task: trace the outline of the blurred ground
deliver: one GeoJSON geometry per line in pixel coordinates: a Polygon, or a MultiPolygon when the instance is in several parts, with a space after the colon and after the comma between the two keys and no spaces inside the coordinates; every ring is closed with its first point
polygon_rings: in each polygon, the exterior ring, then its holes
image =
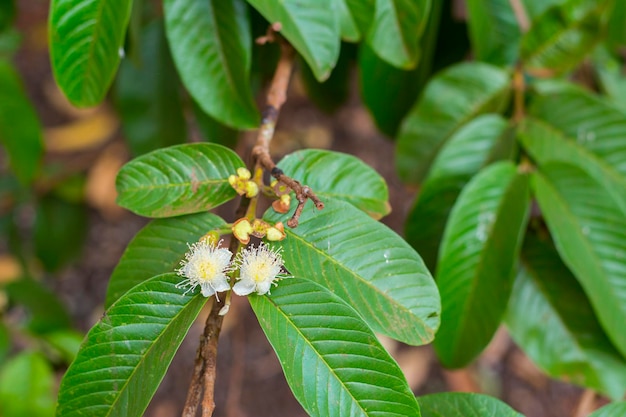
{"type": "MultiPolygon", "coordinates": [[[[65,105],[54,87],[47,56],[46,41],[47,1],[22,0],[18,2],[19,10],[18,26],[24,35],[23,46],[16,58],[29,95],[47,129],[48,160],[60,161],[70,170],[88,172],[87,199],[91,208],[87,247],[82,258],[49,281],[68,306],[79,330],[86,331],[100,317],[108,279],[127,243],[147,221],[115,207],[113,181],[116,172],[127,156],[119,131],[119,124],[112,112],[105,107],[96,110],[76,112],[65,105]]],[[[411,348],[384,339],[385,344],[401,365],[413,390],[418,394],[454,390],[478,390],[501,398],[528,417],[551,417],[574,416],[586,406],[579,402],[589,401],[588,407],[594,407],[594,398],[584,395],[581,389],[545,378],[514,345],[503,330],[477,363],[467,371],[451,373],[442,370],[429,347],[411,348]]],[[[233,306],[226,318],[220,342],[215,416],[222,417],[306,416],[288,389],[278,362],[244,299],[235,296],[233,306]]],[[[351,100],[332,117],[319,112],[304,98],[296,78],[288,101],[282,112],[273,149],[275,156],[305,147],[329,148],[356,155],[381,173],[388,181],[393,213],[382,221],[401,234],[404,216],[412,203],[414,191],[405,189],[396,176],[393,167],[393,143],[377,132],[369,116],[358,101],[355,83],[351,100]]],[[[179,415],[189,382],[193,359],[202,326],[200,319],[183,344],[146,414],[151,417],[179,415]]],[[[227,220],[232,220],[232,211],[227,207],[219,211],[227,220]]],[[[240,149],[247,149],[245,138],[240,149]]]]}

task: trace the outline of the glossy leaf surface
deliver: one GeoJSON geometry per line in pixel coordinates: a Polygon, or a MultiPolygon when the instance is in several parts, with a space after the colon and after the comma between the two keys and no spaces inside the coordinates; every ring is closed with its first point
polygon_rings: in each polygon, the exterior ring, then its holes
{"type": "Polygon", "coordinates": [[[396,153],[396,166],[401,179],[407,183],[416,184],[422,181],[440,149],[456,130],[480,114],[502,111],[508,102],[509,92],[509,76],[507,72],[487,64],[475,62],[459,64],[442,71],[430,81],[419,100],[404,120],[398,138],[396,153]]]}
{"type": "Polygon", "coordinates": [[[130,16],[132,0],[52,0],[50,8],[49,29],[49,40],[52,68],[57,83],[71,102],[77,106],[92,106],[101,102],[112,82],[123,52],[123,42],[130,16]]]}
{"type": "Polygon", "coordinates": [[[488,343],[495,332],[505,312],[507,302],[513,283],[513,270],[525,230],[530,202],[527,175],[519,174],[515,165],[507,160],[491,165],[483,170],[470,181],[459,196],[450,214],[441,245],[436,277],[442,300],[442,323],[434,343],[435,349],[442,363],[448,367],[461,367],[470,362],[488,343]]]}
{"type": "MultiPolygon", "coordinates": [[[[337,200],[326,199],[324,210],[318,211],[306,205],[297,228],[286,230],[287,238],[276,245],[282,247],[286,267],[293,275],[304,276],[321,284],[343,299],[358,311],[373,330],[412,345],[421,345],[431,342],[439,325],[440,301],[435,283],[418,254],[398,235],[351,205],[337,200]]],[[[270,209],[265,216],[270,221],[286,221],[286,216],[277,214],[270,209]]]]}
{"type": "Polygon", "coordinates": [[[511,65],[515,63],[518,57],[519,49],[518,44],[521,37],[521,32],[512,7],[510,0],[467,0],[469,34],[476,59],[496,65],[511,65]]]}
{"type": "Polygon", "coordinates": [[[390,211],[388,189],[384,179],[372,168],[359,159],[351,155],[330,151],[309,149],[295,152],[282,159],[278,165],[289,176],[312,188],[322,200],[326,198],[344,200],[377,219],[387,215],[390,211]],[[324,177],[318,174],[324,172],[324,177]]]}
{"type": "Polygon", "coordinates": [[[105,307],[107,308],[121,296],[136,285],[154,276],[174,271],[188,250],[188,246],[196,242],[209,231],[223,226],[225,222],[219,217],[213,214],[205,212],[184,216],[154,220],[137,233],[128,245],[118,264],[112,274],[108,286],[105,307]]]}
{"type": "Polygon", "coordinates": [[[429,395],[418,397],[418,399],[423,417],[523,417],[523,415],[517,412],[503,402],[493,397],[481,394],[452,392],[429,395]]]}
{"type": "Polygon", "coordinates": [[[626,401],[621,402],[609,404],[597,410],[589,415],[588,417],[621,417],[626,414],[626,401]]]}
{"type": "Polygon", "coordinates": [[[205,303],[206,298],[189,294],[183,295],[184,290],[174,288],[181,278],[174,273],[157,276],[133,288],[108,309],[104,316],[90,331],[76,358],[61,381],[58,403],[57,416],[70,417],[88,415],[92,416],[125,417],[141,416],[157,388],[186,333],[205,303]]]}
{"type": "Polygon", "coordinates": [[[606,394],[615,399],[621,398],[626,391],[626,362],[615,349],[604,333],[581,286],[560,259],[555,249],[550,243],[530,234],[525,239],[521,257],[521,264],[509,302],[505,321],[514,340],[539,367],[553,377],[567,380],[606,394]]]}
{"type": "Polygon", "coordinates": [[[251,37],[247,9],[244,0],[223,1],[219,0],[164,0],[164,8],[167,34],[175,64],[187,89],[203,110],[216,119],[235,128],[254,128],[258,123],[258,113],[251,92],[249,82],[249,74],[251,62],[251,37]]]}
{"type": "Polygon", "coordinates": [[[294,395],[310,415],[337,416],[420,416],[418,405],[399,367],[380,344],[375,335],[355,310],[325,288],[306,279],[290,278],[284,280],[267,296],[250,296],[249,300],[266,335],[277,354],[294,395]]]}
{"type": "Polygon", "coordinates": [[[235,174],[237,168],[245,166],[240,158],[230,149],[214,144],[199,143],[181,145],[157,150],[134,159],[128,163],[119,171],[116,182],[118,194],[117,204],[141,215],[151,217],[167,217],[204,211],[221,204],[235,197],[236,193],[228,182],[229,175],[235,174]]]}

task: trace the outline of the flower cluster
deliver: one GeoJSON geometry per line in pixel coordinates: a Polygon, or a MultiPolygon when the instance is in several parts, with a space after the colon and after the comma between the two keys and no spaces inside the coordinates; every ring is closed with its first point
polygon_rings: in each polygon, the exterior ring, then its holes
{"type": "Polygon", "coordinates": [[[237,295],[247,295],[255,292],[260,295],[269,293],[272,284],[276,285],[276,281],[286,277],[282,272],[284,263],[281,255],[280,250],[272,249],[262,243],[257,247],[251,246],[239,252],[231,263],[232,253],[229,249],[219,247],[220,241],[217,244],[204,240],[189,246],[189,251],[181,263],[181,267],[175,271],[185,279],[175,286],[179,288],[187,288],[185,294],[200,286],[202,295],[206,297],[231,289],[228,274],[237,270],[240,272],[237,281],[232,289],[237,295]]]}

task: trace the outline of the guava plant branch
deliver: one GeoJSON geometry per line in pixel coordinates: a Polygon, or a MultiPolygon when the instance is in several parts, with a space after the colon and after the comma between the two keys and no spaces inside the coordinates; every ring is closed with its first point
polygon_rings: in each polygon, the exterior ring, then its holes
{"type": "Polygon", "coordinates": [[[510,4],[512,8],[521,32],[523,33],[527,32],[530,26],[530,22],[523,4],[521,0],[510,0],[510,4]]]}

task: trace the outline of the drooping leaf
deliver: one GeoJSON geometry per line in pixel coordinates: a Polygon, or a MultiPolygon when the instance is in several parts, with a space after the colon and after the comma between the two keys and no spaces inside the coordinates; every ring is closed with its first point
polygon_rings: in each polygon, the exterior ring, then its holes
{"type": "Polygon", "coordinates": [[[467,0],[469,34],[476,59],[496,65],[512,65],[517,61],[519,50],[518,44],[521,37],[521,31],[510,1],[506,0],[467,0]]]}
{"type": "Polygon", "coordinates": [[[257,10],[271,23],[281,23],[280,32],[301,55],[310,66],[318,81],[323,81],[328,78],[339,56],[341,34],[337,7],[334,0],[285,0],[277,2],[273,0],[247,0],[257,10]]]}
{"type": "Polygon", "coordinates": [[[24,92],[18,74],[10,63],[0,58],[0,143],[5,147],[12,170],[18,178],[22,184],[28,184],[36,177],[43,151],[42,135],[40,123],[36,113],[24,92]]]}
{"type": "Polygon", "coordinates": [[[521,264],[509,302],[505,321],[514,340],[537,365],[552,377],[565,379],[603,393],[615,399],[622,398],[626,390],[626,362],[611,344],[597,320],[594,312],[582,288],[560,259],[558,254],[551,243],[529,233],[525,240],[521,257],[521,264]]]}
{"type": "Polygon", "coordinates": [[[150,217],[167,217],[204,211],[221,204],[235,197],[236,193],[228,182],[229,175],[235,174],[237,168],[245,166],[243,162],[233,151],[220,145],[203,143],[179,145],[154,151],[136,158],[128,163],[119,171],[116,182],[118,197],[118,204],[138,214],[150,217]]]}
{"type": "Polygon", "coordinates": [[[621,417],[626,414],[626,400],[621,402],[609,404],[597,410],[589,415],[588,417],[621,417]]]}
{"type": "Polygon", "coordinates": [[[182,106],[178,91],[179,83],[177,74],[170,56],[162,22],[156,20],[142,30],[141,43],[138,47],[138,63],[127,59],[121,64],[116,87],[116,103],[121,117],[123,130],[133,155],[137,156],[156,149],[185,142],[186,138],[186,124],[182,111],[182,106]]]}
{"type": "Polygon", "coordinates": [[[491,165],[483,170],[469,182],[457,199],[446,227],[441,245],[436,277],[442,300],[442,323],[434,343],[435,349],[442,363],[448,367],[461,367],[470,362],[488,343],[495,332],[505,312],[507,302],[513,283],[513,270],[525,230],[529,209],[528,175],[518,173],[516,165],[508,161],[501,161],[491,165]]]}
{"type": "Polygon", "coordinates": [[[339,0],[338,5],[340,15],[339,19],[342,37],[345,41],[356,42],[366,35],[373,20],[375,11],[375,0],[339,0]]]}
{"type": "Polygon", "coordinates": [[[418,397],[418,402],[420,405],[422,417],[514,417],[523,417],[523,415],[517,412],[501,401],[493,397],[481,394],[454,392],[432,394],[418,397]]]}
{"type": "Polygon", "coordinates": [[[136,417],[141,416],[157,388],[186,333],[205,303],[207,298],[190,294],[183,295],[183,291],[174,286],[181,280],[178,275],[171,273],[157,276],[135,287],[114,303],[99,322],[91,329],[76,358],[61,381],[58,402],[57,416],[70,417],[88,415],[94,417],[104,416],[136,417]]]}
{"type": "Polygon", "coordinates": [[[325,288],[306,279],[290,278],[280,282],[269,296],[250,296],[249,300],[261,326],[279,358],[288,382],[295,396],[309,414],[315,416],[420,416],[418,405],[399,367],[380,344],[374,334],[355,310],[325,288]]]}
{"type": "Polygon", "coordinates": [[[360,32],[356,22],[350,11],[346,0],[340,0],[336,2],[340,31],[342,40],[350,42],[356,42],[360,40],[361,36],[361,32],[360,32]]]}
{"type": "Polygon", "coordinates": [[[376,12],[367,39],[368,44],[378,56],[395,67],[407,69],[414,68],[418,61],[420,53],[419,46],[419,39],[425,27],[431,4],[431,0],[376,0],[376,12]]]}
{"type": "Polygon", "coordinates": [[[529,30],[523,37],[521,43],[521,56],[525,70],[540,76],[560,74],[573,68],[581,61],[601,38],[602,15],[612,0],[573,0],[560,5],[553,6],[535,20],[529,30]]]}
{"type": "Polygon", "coordinates": [[[377,219],[387,215],[390,211],[388,190],[385,181],[376,171],[359,159],[351,155],[330,151],[309,149],[295,152],[282,159],[278,165],[286,174],[311,188],[323,200],[327,198],[346,201],[377,219]],[[324,177],[318,174],[324,172],[324,177]]]}
{"type": "Polygon", "coordinates": [[[216,0],[164,0],[164,8],[167,34],[175,64],[187,89],[203,110],[216,119],[232,127],[241,129],[254,128],[258,123],[258,113],[254,103],[249,84],[249,74],[251,62],[251,40],[248,14],[245,2],[241,0],[224,1],[216,0]]]}
{"type": "MultiPolygon", "coordinates": [[[[412,345],[421,345],[431,342],[439,325],[440,301],[435,283],[418,254],[397,234],[349,204],[328,198],[324,209],[320,211],[305,207],[298,227],[286,230],[287,238],[276,245],[282,247],[286,267],[293,275],[304,276],[321,284],[340,297],[358,311],[373,330],[412,345]]],[[[279,215],[270,209],[265,215],[266,221],[285,221],[285,215],[279,215]]]]}
{"type": "Polygon", "coordinates": [[[541,167],[541,172],[534,173],[532,183],[536,197],[562,259],[576,277],[584,289],[602,326],[615,346],[622,354],[626,356],[626,334],[623,330],[623,325],[626,321],[626,265],[623,260],[626,243],[626,217],[606,191],[591,177],[574,165],[562,163],[550,163],[541,167]]]}
{"type": "Polygon", "coordinates": [[[94,106],[102,101],[111,84],[123,53],[122,47],[131,11],[132,0],[52,0],[50,7],[49,30],[49,40],[52,69],[57,83],[71,102],[77,106],[94,106]]]}
{"type": "Polygon", "coordinates": [[[239,135],[239,131],[223,124],[204,112],[195,101],[192,104],[193,114],[199,131],[203,139],[208,142],[222,145],[231,149],[235,149],[239,135]]]}
{"type": "Polygon", "coordinates": [[[433,78],[426,87],[421,97],[404,120],[400,130],[396,150],[396,166],[401,179],[407,183],[416,184],[423,179],[440,149],[456,130],[480,114],[502,111],[509,101],[509,76],[506,71],[483,63],[474,62],[459,64],[445,70],[433,78]]]}
{"type": "Polygon", "coordinates": [[[55,409],[54,395],[53,391],[55,383],[54,373],[46,359],[39,352],[23,352],[6,362],[0,370],[0,414],[4,417],[20,417],[24,416],[41,417],[53,417],[55,409]]]}
{"type": "Polygon", "coordinates": [[[108,286],[105,307],[109,307],[125,293],[136,285],[154,276],[173,271],[178,267],[180,261],[188,250],[188,245],[196,242],[209,231],[220,227],[225,224],[224,220],[213,214],[205,212],[179,217],[153,220],[140,231],[135,236],[128,245],[118,264],[112,274],[108,286]]]}
{"type": "Polygon", "coordinates": [[[415,204],[410,211],[405,224],[405,235],[407,242],[417,250],[431,271],[435,270],[437,261],[439,246],[450,211],[457,197],[465,185],[481,168],[495,159],[493,154],[496,149],[498,143],[507,139],[505,134],[508,124],[504,118],[498,115],[489,114],[478,117],[462,127],[446,142],[433,163],[430,173],[420,188],[420,192],[415,204]]]}

